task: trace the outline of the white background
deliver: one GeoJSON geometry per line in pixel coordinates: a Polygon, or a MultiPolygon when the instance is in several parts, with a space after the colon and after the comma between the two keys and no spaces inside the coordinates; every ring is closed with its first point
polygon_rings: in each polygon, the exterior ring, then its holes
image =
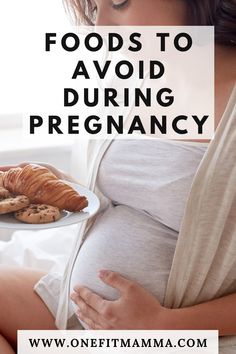
{"type": "Polygon", "coordinates": [[[152,354],[218,354],[218,331],[214,330],[203,331],[195,330],[184,330],[180,331],[176,330],[167,331],[157,330],[141,330],[137,331],[133,330],[101,330],[97,331],[87,330],[76,331],[76,330],[60,331],[18,331],[18,354],[74,354],[78,353],[83,354],[144,354],[142,353],[152,354]],[[137,346],[124,347],[117,344],[117,347],[112,345],[112,339],[129,340],[133,344],[135,340],[142,345],[142,338],[146,341],[150,339],[150,342],[153,343],[155,338],[160,344],[160,340],[163,339],[162,346],[156,347],[152,345],[151,347],[135,347],[137,346]],[[36,348],[32,349],[29,343],[29,338],[42,338],[53,339],[51,349],[43,347],[42,343],[36,348]],[[81,339],[88,340],[89,346],[77,347],[72,348],[70,344],[72,340],[74,346],[81,342],[81,339]],[[53,340],[56,339],[66,339],[64,348],[58,348],[53,340]],[[207,347],[200,347],[198,339],[202,342],[206,339],[207,347]],[[104,340],[103,345],[99,347],[99,339],[104,340]],[[106,345],[107,339],[110,340],[110,345],[106,345]],[[173,347],[168,345],[169,339],[173,347]],[[92,346],[92,340],[97,343],[97,347],[93,342],[92,346]],[[190,347],[194,342],[195,346],[190,347]],[[189,346],[185,345],[189,342],[189,346]]]}
{"type": "MultiPolygon", "coordinates": [[[[0,5],[0,24],[1,28],[0,33],[1,54],[0,71],[0,151],[5,152],[11,150],[28,149],[38,149],[42,146],[70,146],[74,139],[74,136],[53,137],[45,136],[33,136],[27,138],[23,136],[20,129],[22,124],[20,112],[27,112],[27,108],[32,107],[32,103],[42,96],[42,107],[45,107],[44,96],[50,101],[50,92],[54,92],[53,88],[49,90],[47,86],[51,85],[58,86],[62,88],[66,86],[62,82],[60,75],[65,69],[65,64],[60,71],[62,58],[58,57],[58,63],[55,61],[56,70],[52,73],[52,68],[49,67],[50,59],[43,57],[44,47],[43,33],[48,32],[55,32],[59,29],[64,32],[73,30],[69,16],[66,12],[62,0],[43,0],[39,1],[31,0],[24,0],[18,1],[14,0],[10,2],[2,1],[0,5]],[[45,90],[39,76],[43,76],[49,79],[43,82],[45,90]],[[31,74],[30,81],[27,75],[29,72],[33,73],[33,69],[35,72],[35,78],[31,74]],[[49,71],[43,72],[44,68],[49,71]],[[56,76],[57,71],[60,74],[56,76]]],[[[54,97],[52,95],[51,99],[61,104],[60,97],[54,97]]],[[[40,114],[36,107],[36,111],[30,114],[40,114]]],[[[211,64],[208,70],[214,70],[211,64]]],[[[55,59],[51,55],[51,61],[55,59]]],[[[208,96],[206,93],[204,97],[208,96]]]]}
{"type": "Polygon", "coordinates": [[[27,160],[32,160],[50,162],[61,168],[69,170],[69,159],[71,144],[74,142],[68,137],[55,140],[37,138],[27,139],[22,136],[21,125],[22,127],[22,116],[20,112],[23,110],[21,96],[21,91],[24,84],[24,79],[23,72],[20,68],[24,61],[24,45],[27,45],[24,36],[25,33],[35,26],[38,27],[45,27],[50,31],[59,26],[64,26],[70,28],[71,22],[69,16],[66,12],[62,0],[11,0],[11,1],[0,1],[0,42],[1,46],[0,67],[0,165],[16,163],[27,160]]]}

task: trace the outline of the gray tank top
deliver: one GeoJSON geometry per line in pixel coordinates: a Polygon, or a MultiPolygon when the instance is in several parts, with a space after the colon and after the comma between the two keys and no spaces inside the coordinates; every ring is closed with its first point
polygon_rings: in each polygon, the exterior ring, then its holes
{"type": "Polygon", "coordinates": [[[74,266],[71,281],[71,291],[75,284],[81,284],[88,287],[106,299],[113,300],[119,298],[119,292],[99,281],[98,274],[99,269],[109,269],[117,272],[128,278],[137,282],[157,297],[162,305],[180,226],[189,191],[195,174],[208,145],[207,143],[196,143],[157,139],[153,140],[114,140],[105,154],[100,165],[97,182],[102,193],[111,200],[110,206],[101,214],[97,218],[88,233],[87,237],[82,246],[74,266]]]}

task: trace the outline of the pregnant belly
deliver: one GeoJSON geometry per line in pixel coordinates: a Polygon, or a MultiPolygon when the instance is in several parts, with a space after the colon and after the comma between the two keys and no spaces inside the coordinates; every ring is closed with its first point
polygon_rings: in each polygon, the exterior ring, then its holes
{"type": "Polygon", "coordinates": [[[103,214],[98,217],[89,232],[81,248],[73,269],[70,286],[71,293],[74,286],[79,284],[87,287],[108,300],[116,300],[119,296],[118,291],[106,285],[99,279],[98,274],[99,270],[104,269],[112,270],[117,272],[131,280],[135,281],[147,289],[163,303],[164,295],[172,261],[177,239],[177,233],[153,219],[147,215],[136,210],[125,206],[115,206],[111,205],[103,214]]]}

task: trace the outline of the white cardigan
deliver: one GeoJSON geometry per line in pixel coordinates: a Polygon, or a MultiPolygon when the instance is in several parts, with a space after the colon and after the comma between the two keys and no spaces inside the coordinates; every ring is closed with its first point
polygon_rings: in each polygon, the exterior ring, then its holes
{"type": "MultiPolygon", "coordinates": [[[[236,86],[235,86],[225,112],[210,144],[198,168],[192,184],[180,230],[166,291],[164,305],[170,308],[184,307],[203,302],[231,293],[236,292],[236,86]]],[[[78,174],[80,182],[99,195],[101,202],[101,211],[108,201],[101,194],[96,185],[97,172],[103,155],[109,146],[112,140],[89,140],[79,144],[76,154],[78,169],[78,174]]],[[[87,231],[97,216],[79,225],[79,234],[74,250],[67,265],[61,286],[61,295],[56,320],[56,324],[59,329],[67,329],[68,317],[69,285],[72,269],[82,243],[86,236],[87,231]]],[[[227,354],[236,353],[236,336],[220,338],[221,354],[227,354]]]]}

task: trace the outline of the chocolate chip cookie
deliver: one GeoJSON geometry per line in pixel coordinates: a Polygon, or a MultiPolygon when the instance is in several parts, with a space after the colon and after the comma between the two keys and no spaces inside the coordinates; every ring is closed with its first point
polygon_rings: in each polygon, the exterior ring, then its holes
{"type": "Polygon", "coordinates": [[[2,188],[0,188],[0,214],[5,214],[18,211],[19,210],[29,205],[30,204],[30,200],[25,196],[23,195],[16,196],[12,196],[6,189],[2,188]]]}
{"type": "Polygon", "coordinates": [[[60,219],[61,215],[60,210],[56,207],[44,204],[30,204],[30,205],[16,212],[14,215],[17,220],[27,223],[34,224],[40,224],[54,222],[60,219]]]}

